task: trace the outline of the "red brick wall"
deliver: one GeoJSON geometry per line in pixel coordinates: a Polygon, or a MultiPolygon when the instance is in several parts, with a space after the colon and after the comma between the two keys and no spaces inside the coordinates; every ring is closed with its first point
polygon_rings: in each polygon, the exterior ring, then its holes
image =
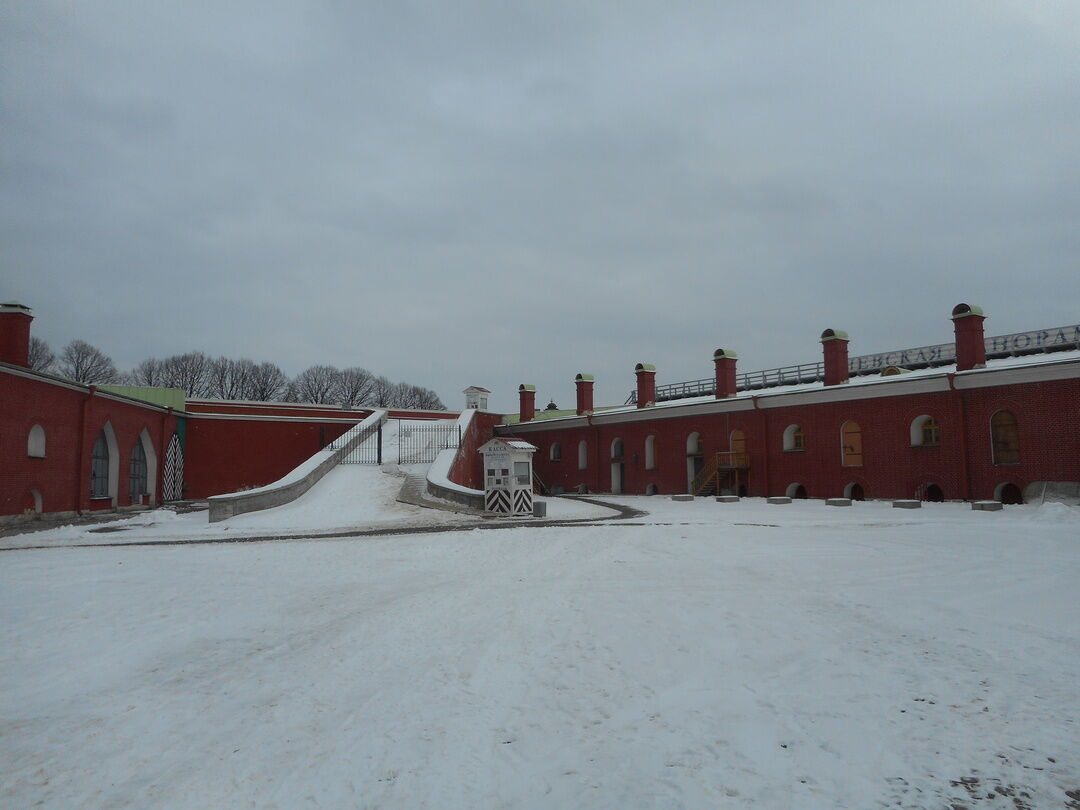
{"type": "Polygon", "coordinates": [[[156,493],[161,492],[161,469],[164,461],[163,430],[167,441],[175,429],[177,419],[165,410],[90,394],[86,389],[73,389],[38,379],[22,377],[0,371],[0,515],[17,515],[33,507],[33,489],[41,493],[43,512],[81,511],[114,506],[111,501],[90,501],[90,469],[93,444],[106,422],[112,423],[119,451],[116,507],[130,505],[129,476],[132,450],[142,430],[146,428],[157,456],[156,493]],[[27,454],[28,431],[36,424],[41,424],[46,436],[46,454],[44,458],[30,458],[27,454]]]}
{"type": "Polygon", "coordinates": [[[462,437],[458,453],[449,475],[450,480],[463,486],[480,490],[484,489],[483,460],[477,449],[493,436],[495,425],[500,424],[503,420],[501,415],[477,411],[472,418],[469,428],[462,437]]]}
{"type": "MultiPolygon", "coordinates": [[[[372,413],[371,409],[344,411],[338,407],[276,403],[250,403],[189,401],[185,455],[185,495],[190,498],[202,498],[268,484],[280,478],[372,413]],[[207,418],[198,414],[219,414],[238,418],[222,419],[207,418]]],[[[390,410],[390,418],[413,419],[456,419],[459,414],[452,412],[390,410]]]]}
{"type": "Polygon", "coordinates": [[[240,489],[266,485],[280,478],[352,427],[365,417],[359,415],[355,421],[306,421],[243,419],[217,419],[192,416],[187,419],[185,458],[185,496],[191,498],[201,498],[234,492],[240,489]]]}
{"type": "MultiPolygon", "coordinates": [[[[705,458],[728,449],[732,430],[743,430],[751,466],[746,484],[749,496],[784,494],[791,483],[802,483],[810,497],[837,497],[849,483],[860,483],[867,498],[913,497],[920,485],[937,483],[948,500],[993,498],[997,485],[1009,481],[1022,488],[1033,481],[1080,481],[1080,380],[1050,382],[745,411],[617,424],[567,428],[554,421],[550,429],[517,434],[538,447],[533,466],[546,485],[573,491],[583,484],[592,492],[608,492],[611,488],[611,443],[617,437],[624,441],[622,492],[643,494],[651,483],[662,493],[687,492],[686,440],[693,431],[702,434],[705,458]],[[1015,412],[1020,422],[1021,464],[997,467],[991,462],[989,421],[992,414],[1003,407],[1015,412]],[[853,419],[863,430],[863,467],[842,466],[840,425],[853,419]],[[933,416],[941,427],[939,447],[911,447],[910,423],[924,413],[933,416]],[[805,451],[784,452],[783,432],[789,424],[799,424],[805,433],[805,451]],[[648,435],[657,436],[656,470],[645,470],[645,442],[648,435]],[[578,470],[578,441],[588,442],[588,469],[578,470]],[[550,447],[555,441],[561,445],[561,461],[550,461],[550,447]]],[[[513,435],[514,425],[503,430],[513,435]]]]}

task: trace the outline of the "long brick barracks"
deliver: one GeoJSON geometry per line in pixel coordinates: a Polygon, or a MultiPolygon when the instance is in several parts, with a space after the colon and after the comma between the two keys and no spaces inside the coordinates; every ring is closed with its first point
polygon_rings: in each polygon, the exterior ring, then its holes
{"type": "MultiPolygon", "coordinates": [[[[1080,483],[1080,325],[987,337],[981,308],[961,303],[950,312],[954,342],[873,355],[849,356],[850,336],[834,328],[820,333],[820,362],[756,372],[739,372],[737,352],[721,348],[712,353],[713,373],[704,379],[658,385],[656,367],[642,362],[633,369],[634,389],[620,407],[594,407],[592,375],[576,375],[577,403],[574,412],[536,411],[536,388],[522,383],[518,415],[479,412],[452,468],[450,479],[465,487],[478,487],[483,471],[475,448],[494,435],[523,438],[538,448],[534,458],[536,486],[545,493],[718,494],[820,498],[954,500],[992,499],[1015,503],[1031,499],[1047,484],[1080,483]]],[[[145,508],[180,499],[198,499],[276,481],[371,412],[323,405],[194,400],[177,391],[144,392],[83,385],[28,369],[31,310],[19,304],[0,304],[0,521],[145,508]]],[[[391,416],[413,419],[458,418],[455,412],[394,411],[391,416]]]]}
{"type": "Polygon", "coordinates": [[[552,415],[535,409],[536,392],[530,384],[519,386],[520,414],[495,429],[497,435],[520,437],[539,447],[534,459],[537,475],[549,491],[649,494],[728,494],[752,496],[829,497],[947,500],[993,499],[1019,503],[1043,482],[1080,482],[1080,325],[986,338],[985,315],[979,307],[959,304],[950,312],[954,342],[869,356],[849,357],[849,335],[829,328],[821,334],[821,362],[740,375],[736,352],[720,348],[713,353],[714,374],[707,379],[657,386],[657,369],[643,362],[635,367],[636,387],[622,408],[596,409],[591,375],[577,374],[577,406],[573,414],[552,415]]]}

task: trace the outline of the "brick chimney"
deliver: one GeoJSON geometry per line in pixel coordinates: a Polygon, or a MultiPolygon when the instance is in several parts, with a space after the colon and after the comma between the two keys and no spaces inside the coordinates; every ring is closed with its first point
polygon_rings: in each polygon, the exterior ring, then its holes
{"type": "Polygon", "coordinates": [[[30,325],[33,318],[30,308],[16,302],[7,302],[0,305],[0,361],[29,368],[30,325]]]}
{"type": "Polygon", "coordinates": [[[534,385],[522,384],[518,388],[519,394],[519,422],[527,422],[532,420],[535,415],[535,403],[536,389],[534,385]]]}
{"type": "Polygon", "coordinates": [[[637,383],[637,407],[642,408],[654,405],[656,400],[656,384],[655,380],[656,372],[655,365],[639,363],[635,367],[635,371],[637,383]]]}
{"type": "Polygon", "coordinates": [[[576,411],[577,415],[584,415],[593,411],[593,388],[595,380],[593,375],[578,373],[575,378],[577,406],[576,411]]]}
{"type": "Polygon", "coordinates": [[[737,354],[731,350],[717,349],[714,353],[715,377],[715,398],[720,399],[733,396],[737,393],[736,376],[736,368],[737,354]]]}
{"type": "Polygon", "coordinates": [[[961,303],[953,308],[951,316],[954,327],[956,355],[956,371],[962,371],[984,367],[986,363],[984,329],[983,324],[985,316],[981,307],[961,303]]]}
{"type": "Polygon", "coordinates": [[[846,383],[849,379],[848,348],[849,337],[847,333],[839,330],[825,329],[821,336],[824,358],[824,384],[828,386],[846,383]]]}

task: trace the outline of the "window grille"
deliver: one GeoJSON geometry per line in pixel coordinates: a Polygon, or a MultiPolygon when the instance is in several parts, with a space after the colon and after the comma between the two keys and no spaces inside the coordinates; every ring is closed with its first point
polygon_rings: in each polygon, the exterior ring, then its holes
{"type": "Polygon", "coordinates": [[[104,430],[102,430],[95,441],[92,451],[91,480],[91,498],[102,498],[109,497],[109,471],[110,457],[108,443],[104,430]]]}
{"type": "Polygon", "coordinates": [[[129,489],[132,500],[136,500],[141,496],[148,494],[148,475],[146,454],[141,441],[137,441],[132,452],[129,480],[129,489]]]}

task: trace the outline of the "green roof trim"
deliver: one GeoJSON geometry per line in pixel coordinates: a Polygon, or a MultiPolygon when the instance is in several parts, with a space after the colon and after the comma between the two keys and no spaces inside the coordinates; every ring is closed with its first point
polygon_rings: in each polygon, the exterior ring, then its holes
{"type": "Polygon", "coordinates": [[[186,407],[186,393],[183,389],[140,386],[108,385],[99,385],[98,390],[105,391],[146,402],[163,407],[170,407],[178,411],[183,411],[186,407]]]}
{"type": "Polygon", "coordinates": [[[656,372],[656,366],[652,364],[638,363],[635,368],[635,373],[646,372],[656,372]]]}
{"type": "Polygon", "coordinates": [[[725,349],[717,349],[714,353],[714,360],[717,359],[727,358],[732,359],[737,359],[738,355],[734,351],[725,349]]]}
{"type": "Polygon", "coordinates": [[[584,381],[590,382],[595,381],[595,377],[590,374],[578,373],[575,378],[575,381],[584,381]]]}
{"type": "Polygon", "coordinates": [[[536,392],[536,386],[527,384],[520,384],[518,391],[531,391],[536,392]]]}
{"type": "Polygon", "coordinates": [[[821,336],[821,342],[824,342],[832,340],[849,340],[849,334],[843,330],[825,329],[821,336]]]}

